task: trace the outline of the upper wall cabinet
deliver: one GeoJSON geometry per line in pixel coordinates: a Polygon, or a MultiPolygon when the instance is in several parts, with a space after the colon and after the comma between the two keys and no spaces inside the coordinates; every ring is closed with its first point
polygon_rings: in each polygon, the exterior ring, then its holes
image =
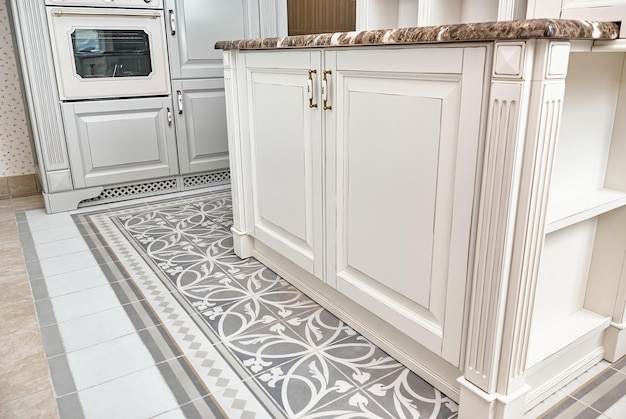
{"type": "Polygon", "coordinates": [[[217,40],[232,39],[242,39],[250,36],[245,17],[252,15],[246,0],[227,1],[211,0],[166,0],[165,5],[171,73],[173,79],[223,77],[222,52],[212,48],[217,40]]]}

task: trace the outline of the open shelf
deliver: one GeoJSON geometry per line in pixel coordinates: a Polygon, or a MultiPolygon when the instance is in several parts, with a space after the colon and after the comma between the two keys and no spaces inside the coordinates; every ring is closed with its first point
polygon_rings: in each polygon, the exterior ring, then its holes
{"type": "Polygon", "coordinates": [[[610,318],[582,308],[581,309],[537,332],[531,334],[526,366],[527,369],[555,354],[589,333],[597,332],[608,327],[610,323],[610,318]]]}
{"type": "Polygon", "coordinates": [[[550,205],[546,217],[546,222],[545,233],[547,234],[564,228],[620,207],[626,205],[626,193],[619,191],[608,189],[599,189],[574,198],[561,201],[550,205]]]}

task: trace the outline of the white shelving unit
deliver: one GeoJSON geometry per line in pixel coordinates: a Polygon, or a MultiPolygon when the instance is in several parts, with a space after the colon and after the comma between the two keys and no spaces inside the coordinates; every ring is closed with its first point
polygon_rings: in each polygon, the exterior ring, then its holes
{"type": "Polygon", "coordinates": [[[626,205],[626,192],[603,188],[553,204],[548,211],[545,232],[546,234],[554,232],[572,225],[600,215],[612,210],[626,205]]]}

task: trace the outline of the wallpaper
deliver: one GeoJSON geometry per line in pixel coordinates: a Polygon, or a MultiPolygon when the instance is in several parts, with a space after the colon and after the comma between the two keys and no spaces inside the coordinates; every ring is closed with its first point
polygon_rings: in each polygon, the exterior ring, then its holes
{"type": "Polygon", "coordinates": [[[0,0],[0,177],[16,176],[35,173],[31,143],[25,115],[25,105],[23,101],[17,67],[17,60],[13,47],[11,35],[11,27],[7,10],[6,0],[0,0]]]}

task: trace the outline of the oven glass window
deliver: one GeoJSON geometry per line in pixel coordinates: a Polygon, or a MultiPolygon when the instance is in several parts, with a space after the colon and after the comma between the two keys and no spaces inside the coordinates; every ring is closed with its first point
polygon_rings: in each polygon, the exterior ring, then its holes
{"type": "Polygon", "coordinates": [[[152,71],[149,40],[147,33],[142,30],[75,29],[71,36],[75,60],[76,72],[79,76],[86,79],[93,78],[136,77],[149,75],[152,71]]]}

